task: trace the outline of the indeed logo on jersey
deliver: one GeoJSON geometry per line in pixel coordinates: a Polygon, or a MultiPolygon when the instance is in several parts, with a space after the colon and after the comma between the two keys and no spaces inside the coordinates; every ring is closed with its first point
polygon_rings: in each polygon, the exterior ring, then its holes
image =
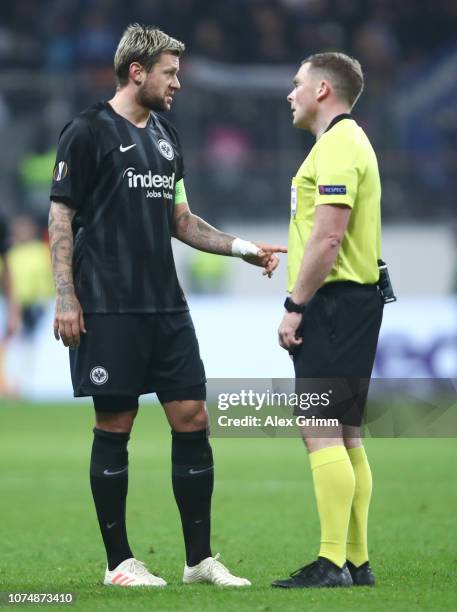
{"type": "Polygon", "coordinates": [[[129,189],[144,188],[148,189],[146,196],[148,198],[158,198],[163,197],[167,199],[172,199],[175,180],[175,172],[171,176],[165,175],[154,174],[150,171],[146,174],[136,173],[136,169],[133,167],[128,167],[123,174],[123,178],[127,177],[128,185],[129,189]],[[156,189],[162,189],[165,191],[156,191],[156,189]],[[150,188],[154,188],[151,192],[150,188]]]}

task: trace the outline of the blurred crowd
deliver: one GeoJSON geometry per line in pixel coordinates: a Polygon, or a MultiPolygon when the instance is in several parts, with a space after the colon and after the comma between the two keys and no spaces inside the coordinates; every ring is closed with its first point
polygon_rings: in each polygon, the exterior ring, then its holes
{"type": "MultiPolygon", "coordinates": [[[[341,50],[360,59],[367,78],[366,90],[355,110],[355,116],[370,136],[380,159],[384,190],[383,213],[387,220],[431,219],[445,220],[453,216],[454,194],[457,189],[457,80],[451,76],[457,73],[457,4],[456,0],[138,0],[4,0],[0,4],[0,138],[9,145],[0,152],[0,206],[8,215],[29,214],[44,230],[48,205],[48,190],[58,136],[63,125],[78,112],[98,100],[110,97],[113,90],[112,57],[122,31],[131,21],[154,24],[187,43],[182,73],[186,96],[178,96],[173,113],[184,146],[193,206],[214,223],[242,218],[269,221],[286,220],[290,177],[313,141],[307,136],[291,129],[286,97],[298,61],[316,51],[341,50]],[[251,66],[283,73],[284,79],[269,95],[251,88],[192,83],[190,63],[212,62],[218,84],[227,70],[251,66]]],[[[253,67],[245,82],[260,71],[253,67]]]]}
{"type": "Polygon", "coordinates": [[[32,217],[16,215],[10,223],[0,214],[0,319],[1,323],[0,328],[0,402],[3,397],[16,397],[21,395],[20,372],[25,378],[32,372],[31,348],[40,322],[45,313],[48,302],[54,295],[54,291],[48,244],[45,236],[41,235],[37,224],[32,217]],[[12,342],[20,348],[21,366],[17,371],[18,376],[7,376],[5,365],[5,355],[12,342]]]}
{"type": "Polygon", "coordinates": [[[219,2],[212,0],[131,0],[127,2],[116,0],[5,0],[0,6],[0,62],[2,68],[27,67],[52,71],[69,71],[88,64],[111,65],[113,53],[120,33],[128,22],[137,21],[156,25],[185,41],[192,53],[223,62],[280,63],[296,62],[299,57],[323,48],[342,48],[360,57],[366,63],[383,64],[416,62],[455,37],[457,22],[457,3],[453,0],[310,0],[226,0],[219,2]]]}

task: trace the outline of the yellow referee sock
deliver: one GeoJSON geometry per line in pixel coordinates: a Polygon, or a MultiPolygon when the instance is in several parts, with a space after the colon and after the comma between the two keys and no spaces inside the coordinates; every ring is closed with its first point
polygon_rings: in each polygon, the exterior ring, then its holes
{"type": "Polygon", "coordinates": [[[321,539],[319,556],[325,557],[340,567],[346,562],[346,545],[351,508],[354,494],[355,483],[354,472],[346,450],[344,446],[332,446],[310,453],[309,456],[313,478],[316,499],[321,529],[321,539]]]}
{"type": "Polygon", "coordinates": [[[372,475],[364,447],[358,447],[347,450],[355,475],[355,490],[350,519],[348,532],[347,547],[347,559],[356,566],[359,566],[368,560],[367,531],[369,506],[372,492],[372,475]]]}

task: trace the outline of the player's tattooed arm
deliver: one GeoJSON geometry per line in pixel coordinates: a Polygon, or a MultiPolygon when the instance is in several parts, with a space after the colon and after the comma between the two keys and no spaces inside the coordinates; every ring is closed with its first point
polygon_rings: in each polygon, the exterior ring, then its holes
{"type": "Polygon", "coordinates": [[[52,201],[49,216],[49,232],[52,266],[56,291],[56,304],[54,324],[54,334],[57,340],[62,339],[65,346],[75,347],[79,345],[81,331],[85,332],[82,309],[76,296],[74,285],[72,264],[73,258],[73,242],[72,221],[76,212],[62,202],[52,201]]]}
{"type": "Polygon", "coordinates": [[[288,249],[284,246],[261,243],[252,243],[222,232],[218,230],[199,217],[191,213],[187,203],[175,204],[173,235],[183,242],[202,251],[216,254],[241,257],[248,263],[264,268],[263,274],[270,278],[279,264],[279,260],[275,253],[280,252],[286,253],[288,249]]]}
{"type": "Polygon", "coordinates": [[[76,212],[64,204],[52,201],[50,209],[48,230],[49,228],[49,233],[52,265],[57,295],[60,296],[70,296],[75,293],[74,288],[72,269],[73,245],[72,220],[76,212]]]}
{"type": "Polygon", "coordinates": [[[173,235],[181,241],[197,249],[211,253],[223,255],[232,255],[232,244],[235,237],[218,230],[199,217],[193,214],[186,205],[177,205],[175,213],[174,222],[173,235]]]}

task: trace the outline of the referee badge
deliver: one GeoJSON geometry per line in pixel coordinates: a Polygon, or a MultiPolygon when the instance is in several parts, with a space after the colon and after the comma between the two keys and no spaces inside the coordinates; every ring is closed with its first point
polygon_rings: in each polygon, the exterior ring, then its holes
{"type": "Polygon", "coordinates": [[[296,185],[292,184],[291,187],[291,215],[294,219],[296,217],[297,203],[297,189],[296,185]]]}

